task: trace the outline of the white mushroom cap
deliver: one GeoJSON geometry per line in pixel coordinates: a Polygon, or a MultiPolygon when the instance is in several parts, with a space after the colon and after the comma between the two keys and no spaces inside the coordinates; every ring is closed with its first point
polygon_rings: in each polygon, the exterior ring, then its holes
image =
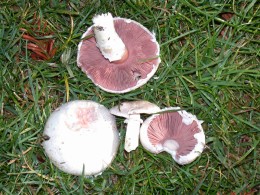
{"type": "Polygon", "coordinates": [[[102,105],[92,101],[82,100],[75,100],[67,103],[61,106],[52,113],[48,119],[43,134],[47,139],[42,144],[47,155],[53,163],[55,165],[61,170],[67,173],[75,175],[82,175],[84,170],[84,175],[98,175],[110,165],[116,154],[119,143],[119,134],[117,130],[114,117],[110,114],[109,110],[102,105]]]}
{"type": "Polygon", "coordinates": [[[167,109],[162,109],[163,113],[153,115],[145,120],[141,127],[140,132],[140,141],[144,148],[153,153],[159,153],[165,151],[171,154],[173,158],[177,163],[182,165],[187,164],[195,160],[202,152],[204,148],[205,144],[205,135],[201,124],[203,121],[198,120],[197,117],[183,110],[179,111],[172,111],[180,108],[165,108],[167,109]]]}
{"type": "Polygon", "coordinates": [[[152,114],[160,111],[160,108],[156,105],[150,102],[142,100],[138,100],[140,101],[134,101],[124,102],[110,109],[111,114],[122,117],[127,118],[129,118],[130,115],[135,114],[152,114]]]}

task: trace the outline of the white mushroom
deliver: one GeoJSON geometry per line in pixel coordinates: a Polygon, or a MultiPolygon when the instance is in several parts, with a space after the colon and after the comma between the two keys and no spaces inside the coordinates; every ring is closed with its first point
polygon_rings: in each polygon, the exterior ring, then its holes
{"type": "Polygon", "coordinates": [[[110,109],[110,111],[113,115],[120,116],[126,118],[125,123],[127,123],[127,126],[125,140],[125,149],[128,153],[129,152],[136,149],[137,148],[139,144],[139,140],[140,124],[143,122],[140,116],[141,113],[150,114],[152,114],[160,111],[160,108],[156,105],[147,101],[132,101],[130,102],[124,102],[110,109]]]}
{"type": "Polygon", "coordinates": [[[146,119],[142,125],[140,131],[140,141],[144,148],[153,153],[159,153],[165,151],[171,154],[173,159],[180,165],[187,164],[195,160],[202,152],[204,148],[205,144],[205,135],[203,129],[201,125],[203,121],[198,120],[196,116],[189,113],[184,110],[176,111],[181,108],[168,108],[160,110],[163,111],[159,114],[155,114],[146,119]]]}
{"type": "Polygon", "coordinates": [[[42,144],[47,155],[53,163],[55,165],[61,170],[67,173],[75,175],[98,175],[110,165],[116,154],[119,143],[119,134],[117,130],[114,116],[110,114],[109,110],[102,105],[92,101],[80,100],[75,100],[67,103],[61,106],[52,113],[48,119],[43,133],[45,140],[42,144]]]}
{"type": "Polygon", "coordinates": [[[135,21],[129,19],[117,17],[113,18],[109,12],[105,14],[95,15],[93,19],[93,23],[82,36],[82,41],[78,44],[77,64],[81,69],[94,84],[104,90],[111,93],[125,93],[133,90],[147,83],[157,70],[161,61],[160,58],[160,48],[154,33],[150,32],[146,27],[135,21]]]}

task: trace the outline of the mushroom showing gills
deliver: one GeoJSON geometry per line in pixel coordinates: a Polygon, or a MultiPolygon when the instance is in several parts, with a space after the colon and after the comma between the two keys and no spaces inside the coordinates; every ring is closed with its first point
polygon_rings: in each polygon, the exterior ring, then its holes
{"type": "Polygon", "coordinates": [[[125,149],[128,153],[129,152],[136,149],[138,147],[139,143],[140,124],[143,122],[140,116],[141,113],[150,114],[152,114],[160,111],[160,108],[156,105],[147,101],[132,101],[130,102],[125,102],[114,107],[110,109],[110,112],[114,115],[126,118],[125,123],[127,123],[127,126],[125,140],[125,149]]]}
{"type": "Polygon", "coordinates": [[[82,100],[77,100],[64,104],[53,112],[48,119],[43,133],[45,140],[42,144],[47,155],[53,163],[55,165],[61,170],[67,173],[75,175],[84,175],[88,176],[101,174],[111,163],[115,156],[119,145],[119,134],[117,130],[114,116],[110,114],[109,110],[102,105],[92,101],[82,100]]]}
{"type": "Polygon", "coordinates": [[[154,74],[158,68],[160,61],[159,55],[160,49],[155,37],[148,29],[135,21],[119,17],[113,18],[111,14],[107,12],[107,14],[96,15],[93,19],[93,25],[87,29],[87,31],[83,34],[82,39],[78,47],[77,64],[87,75],[93,82],[96,85],[107,92],[116,93],[125,93],[135,89],[145,84],[154,74]]]}
{"type": "Polygon", "coordinates": [[[153,115],[146,119],[142,125],[140,131],[140,141],[144,148],[153,153],[159,153],[165,151],[171,154],[173,158],[177,163],[182,165],[187,164],[195,160],[202,152],[204,148],[205,144],[205,135],[201,125],[202,121],[198,120],[195,116],[185,111],[173,111],[178,108],[171,108],[169,109],[163,109],[164,113],[153,115]]]}

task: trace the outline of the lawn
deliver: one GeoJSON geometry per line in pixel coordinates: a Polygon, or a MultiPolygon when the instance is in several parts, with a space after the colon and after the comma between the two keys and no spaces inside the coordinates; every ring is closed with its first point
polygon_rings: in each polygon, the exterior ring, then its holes
{"type": "Polygon", "coordinates": [[[146,194],[256,194],[260,192],[260,41],[260,4],[255,0],[212,0],[208,1],[196,0],[170,0],[162,1],[140,0],[92,0],[78,1],[52,0],[48,1],[42,0],[23,1],[19,0],[5,0],[0,2],[0,123],[0,194],[146,194]],[[48,159],[41,145],[43,139],[42,134],[46,120],[53,110],[66,102],[80,99],[96,101],[110,108],[123,101],[146,100],[154,103],[161,107],[178,106],[196,115],[202,121],[206,137],[206,145],[202,155],[190,164],[182,166],[175,163],[170,155],[164,152],[157,155],[148,152],[141,146],[130,153],[124,152],[125,125],[122,118],[117,118],[117,125],[121,138],[118,154],[109,168],[104,171],[102,175],[95,177],[72,176],[58,170],[48,159]],[[92,23],[92,18],[95,14],[110,12],[115,16],[132,19],[140,23],[156,34],[156,38],[160,45],[160,56],[162,61],[153,78],[145,85],[133,91],[122,94],[108,93],[95,86],[77,66],[77,47],[83,34],[92,23]],[[43,44],[40,51],[32,52],[32,43],[43,44]]]}

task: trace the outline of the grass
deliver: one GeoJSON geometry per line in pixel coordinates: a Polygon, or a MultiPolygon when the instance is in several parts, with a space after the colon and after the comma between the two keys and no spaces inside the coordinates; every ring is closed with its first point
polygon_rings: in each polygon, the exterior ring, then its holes
{"type": "MultiPolygon", "coordinates": [[[[218,1],[220,0],[200,1],[193,0],[165,1],[134,0],[128,1],[74,1],[23,1],[7,0],[0,3],[0,88],[0,194],[165,194],[256,194],[260,192],[260,60],[259,42],[260,38],[260,6],[256,0],[218,1]],[[53,166],[45,155],[40,143],[45,122],[53,110],[63,103],[76,99],[87,99],[97,101],[109,108],[123,101],[144,99],[157,104],[161,107],[179,106],[194,114],[202,120],[206,135],[206,147],[202,155],[191,164],[183,166],[177,165],[167,153],[154,155],[139,147],[136,151],[129,153],[124,152],[122,141],[116,158],[109,169],[96,178],[86,178],[73,176],[63,173],[53,166]],[[154,77],[144,86],[129,93],[118,95],[105,92],[95,86],[76,65],[77,46],[83,33],[90,24],[93,15],[110,11],[113,15],[132,19],[141,23],[149,29],[154,31],[161,48],[161,64],[154,77]],[[28,42],[22,38],[21,28],[29,28],[34,15],[47,22],[47,30],[54,32],[51,36],[55,40],[56,54],[50,61],[36,61],[30,58],[31,51],[25,49],[28,42]],[[235,13],[230,20],[221,19],[220,14],[225,12],[235,13]]],[[[125,126],[122,119],[118,119],[117,124],[123,138],[125,126]]]]}

